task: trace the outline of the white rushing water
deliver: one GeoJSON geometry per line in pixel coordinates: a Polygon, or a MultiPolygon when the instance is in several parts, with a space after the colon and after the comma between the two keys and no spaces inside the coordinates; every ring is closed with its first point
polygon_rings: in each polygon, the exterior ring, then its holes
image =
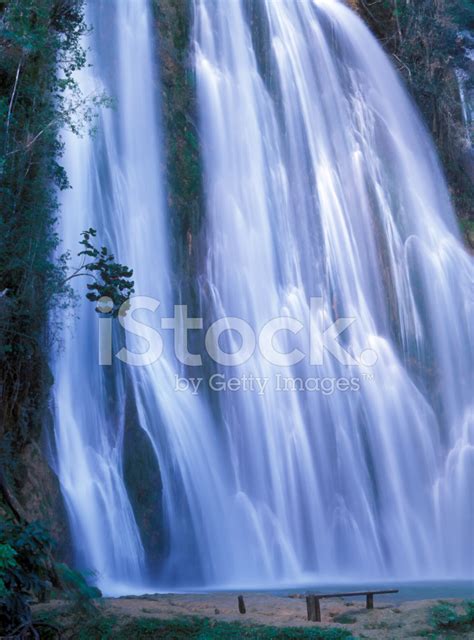
{"type": "MultiPolygon", "coordinates": [[[[366,27],[344,4],[335,0],[271,0],[219,2],[196,0],[196,63],[207,198],[207,285],[214,314],[243,317],[258,329],[272,318],[288,314],[308,326],[310,296],[324,297],[313,319],[325,328],[340,316],[356,318],[345,337],[356,359],[368,347],[378,354],[376,366],[342,366],[329,355],[320,368],[310,366],[307,358],[297,365],[275,367],[257,356],[242,368],[258,376],[341,377],[361,379],[359,392],[319,393],[283,393],[270,386],[264,395],[228,393],[221,404],[222,418],[228,433],[241,510],[240,524],[249,549],[248,565],[236,569],[236,577],[257,581],[298,580],[309,571],[332,580],[342,576],[373,577],[472,576],[473,554],[469,537],[473,522],[473,503],[469,488],[473,478],[472,363],[470,316],[472,275],[469,258],[459,243],[455,219],[431,143],[388,59],[366,27]]],[[[298,338],[284,331],[276,337],[276,349],[286,353],[298,345],[298,338]]]]}
{"type": "Polygon", "coordinates": [[[463,121],[465,128],[465,140],[467,149],[474,153],[474,91],[470,82],[474,65],[474,34],[469,31],[463,31],[458,34],[458,38],[462,39],[464,46],[464,68],[456,68],[456,75],[458,83],[463,121]]]}
{"type": "MultiPolygon", "coordinates": [[[[183,580],[194,581],[196,535],[204,539],[207,528],[217,529],[218,523],[196,490],[213,495],[217,505],[221,490],[212,488],[225,474],[208,430],[211,421],[198,398],[181,393],[177,404],[174,389],[174,370],[163,357],[155,365],[142,368],[121,365],[117,359],[112,367],[99,366],[99,319],[92,305],[84,299],[85,282],[79,277],[72,281],[81,300],[74,324],[65,328],[63,349],[54,365],[55,379],[56,465],[67,507],[79,566],[96,572],[98,584],[109,593],[129,592],[150,582],[158,564],[162,579],[174,582],[177,570],[183,580]],[[134,454],[138,430],[146,432],[148,445],[159,464],[162,479],[147,480],[139,456],[134,460],[137,490],[143,495],[151,491],[164,533],[160,538],[161,550],[152,549],[151,555],[160,556],[153,564],[148,560],[125,478],[125,458],[134,454]],[[195,472],[202,478],[199,487],[192,486],[195,472]]],[[[79,84],[86,95],[106,93],[115,103],[113,108],[101,110],[96,137],[80,139],[69,134],[66,141],[65,165],[72,188],[63,197],[62,235],[64,247],[77,247],[81,232],[91,226],[98,230],[98,242],[108,245],[122,262],[133,265],[137,294],[153,298],[169,311],[171,304],[171,265],[168,246],[170,242],[162,183],[159,88],[155,64],[156,49],[150,5],[146,0],[95,0],[89,3],[86,18],[95,30],[86,44],[90,49],[90,66],[80,75],[79,84]]],[[[134,340],[134,351],[143,352],[147,343],[134,340]]],[[[124,345],[120,335],[114,335],[114,344],[124,345]]],[[[151,315],[143,312],[141,320],[149,322],[151,315]]]]}
{"type": "MultiPolygon", "coordinates": [[[[183,368],[172,357],[172,332],[161,331],[165,354],[151,366],[98,365],[98,317],[89,301],[80,304],[74,326],[65,328],[64,346],[55,363],[56,464],[68,510],[79,566],[97,571],[97,583],[110,593],[174,587],[277,586],[324,580],[471,577],[474,567],[472,546],[474,437],[472,419],[471,265],[459,239],[447,189],[430,140],[386,56],[365,26],[343,3],[334,0],[194,0],[195,58],[206,208],[203,227],[195,242],[206,257],[195,280],[204,313],[204,327],[222,317],[239,317],[258,333],[273,317],[291,317],[305,325],[281,325],[273,340],[279,364],[272,364],[256,349],[244,365],[183,368]],[[265,392],[175,392],[175,374],[208,377],[213,373],[266,380],[265,392]],[[326,351],[321,365],[310,364],[309,328],[316,335],[344,316],[355,320],[339,339],[354,358],[345,366],[326,351]],[[310,391],[281,391],[282,377],[310,381],[310,391]],[[306,357],[292,365],[289,353],[298,348],[306,357]],[[330,379],[322,391],[313,388],[317,378],[330,379]]],[[[117,106],[101,111],[95,138],[67,138],[65,164],[73,188],[63,198],[62,237],[66,248],[76,247],[80,232],[92,225],[121,262],[133,266],[136,293],[160,300],[158,316],[170,315],[180,296],[174,286],[173,254],[164,190],[157,50],[148,0],[90,0],[87,19],[94,29],[90,40],[92,65],[79,78],[85,92],[106,90],[117,106]]],[[[141,352],[146,343],[128,335],[128,348],[141,352]]],[[[238,351],[240,342],[227,333],[227,350],[238,351]]],[[[137,317],[156,326],[150,310],[137,317]]],[[[82,299],[85,284],[76,278],[74,285],[82,299]]],[[[116,331],[113,345],[123,347],[123,336],[116,331]]],[[[312,341],[313,357],[322,344],[312,341]]]]}

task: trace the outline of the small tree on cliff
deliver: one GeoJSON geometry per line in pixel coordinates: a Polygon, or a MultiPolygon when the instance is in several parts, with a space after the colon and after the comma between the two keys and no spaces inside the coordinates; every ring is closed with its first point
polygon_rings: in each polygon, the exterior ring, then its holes
{"type": "MultiPolygon", "coordinates": [[[[110,298],[112,305],[112,309],[115,314],[134,292],[133,270],[126,266],[115,261],[115,256],[104,246],[99,248],[94,245],[92,240],[97,236],[96,229],[90,228],[80,234],[82,238],[80,244],[85,248],[77,254],[84,258],[84,262],[73,274],[66,278],[65,283],[77,277],[88,276],[93,278],[94,282],[87,284],[88,293],[86,295],[87,299],[93,302],[97,302],[103,298],[110,298]]],[[[96,311],[103,311],[102,306],[97,306],[96,311]]]]}

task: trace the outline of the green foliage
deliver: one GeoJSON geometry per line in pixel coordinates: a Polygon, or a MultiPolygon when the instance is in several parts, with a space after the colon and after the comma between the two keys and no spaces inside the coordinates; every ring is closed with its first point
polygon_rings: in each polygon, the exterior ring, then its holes
{"type": "MultiPolygon", "coordinates": [[[[257,625],[253,626],[234,623],[218,622],[214,620],[197,618],[190,618],[171,620],[162,620],[151,618],[118,618],[104,614],[97,608],[95,617],[88,617],[74,623],[74,640],[150,640],[166,639],[171,640],[191,639],[198,640],[241,640],[245,639],[274,640],[349,640],[353,637],[349,631],[337,628],[280,628],[257,625]]],[[[57,618],[47,617],[48,621],[56,622],[57,618]]],[[[67,620],[62,626],[68,627],[67,620]]]]}
{"type": "Polygon", "coordinates": [[[74,79],[74,73],[85,64],[86,54],[79,41],[86,30],[83,18],[83,0],[11,0],[0,4],[0,407],[0,434],[12,433],[11,444],[16,450],[40,430],[41,414],[46,398],[45,381],[50,378],[47,368],[47,352],[50,346],[51,335],[46,328],[50,310],[59,304],[67,303],[71,290],[65,282],[67,267],[65,256],[57,262],[53,257],[59,243],[55,226],[59,208],[57,191],[68,187],[67,177],[59,162],[63,147],[60,133],[64,127],[79,133],[93,123],[93,100],[83,97],[74,79]]]}
{"type": "Polygon", "coordinates": [[[0,437],[9,443],[13,454],[38,436],[51,380],[48,368],[48,353],[54,340],[54,327],[48,324],[51,310],[70,304],[73,298],[68,277],[68,254],[55,258],[59,240],[55,226],[59,212],[58,191],[70,187],[60,160],[63,150],[62,132],[67,129],[81,136],[93,129],[97,107],[106,101],[102,95],[83,95],[74,76],[86,63],[86,52],[80,40],[88,32],[83,13],[84,0],[9,0],[0,4],[0,408],[0,437]]]}
{"type": "Polygon", "coordinates": [[[40,523],[34,522],[24,526],[8,521],[0,521],[0,633],[8,633],[20,625],[28,625],[31,621],[31,615],[29,603],[31,597],[41,598],[46,590],[50,587],[48,563],[52,544],[48,533],[40,523]]]}
{"type": "MultiPolygon", "coordinates": [[[[8,520],[0,520],[0,636],[20,629],[25,633],[32,633],[33,624],[30,603],[33,599],[43,601],[47,594],[52,592],[54,582],[57,597],[68,600],[68,616],[76,620],[96,615],[94,601],[102,595],[97,588],[88,585],[83,575],[63,564],[53,564],[51,553],[53,546],[49,533],[41,523],[37,522],[19,524],[8,520]]],[[[42,620],[41,638],[49,621],[42,620]]],[[[53,631],[52,638],[56,635],[53,631]]]]}
{"type": "Polygon", "coordinates": [[[333,621],[338,623],[341,624],[353,624],[357,622],[357,618],[349,613],[340,613],[333,617],[333,621]]]}
{"type": "Polygon", "coordinates": [[[355,4],[392,57],[420,109],[437,145],[444,167],[458,213],[462,219],[474,216],[474,185],[465,167],[466,157],[465,130],[462,118],[459,90],[455,72],[455,68],[462,68],[467,62],[462,41],[459,37],[460,31],[474,27],[474,4],[469,0],[419,0],[415,2],[406,0],[382,0],[378,2],[368,2],[364,0],[355,0],[355,4]]]}
{"type": "Polygon", "coordinates": [[[160,37],[161,78],[163,86],[163,108],[165,139],[166,180],[168,187],[168,204],[174,236],[177,240],[177,246],[174,252],[182,263],[186,263],[192,253],[193,236],[200,230],[202,211],[202,167],[200,154],[199,135],[196,124],[197,120],[197,112],[195,78],[190,51],[192,17],[189,3],[172,0],[153,0],[160,37]]]}
{"type": "MultiPolygon", "coordinates": [[[[90,261],[84,263],[78,272],[70,277],[75,277],[87,274],[94,274],[94,284],[86,284],[89,291],[85,296],[91,301],[98,301],[104,298],[109,298],[112,302],[114,312],[118,311],[134,292],[134,283],[131,279],[133,275],[133,270],[115,261],[115,256],[109,252],[108,248],[103,245],[100,249],[95,247],[91,240],[97,236],[96,229],[90,228],[81,234],[82,238],[80,243],[85,248],[77,255],[82,256],[90,261]]],[[[101,312],[101,306],[97,309],[101,312]]]]}
{"type": "Polygon", "coordinates": [[[443,631],[449,630],[454,631],[461,631],[459,632],[474,630],[474,601],[468,601],[464,603],[464,611],[460,614],[455,605],[448,602],[444,602],[437,605],[431,610],[430,619],[431,624],[438,630],[443,631]]]}
{"type": "Polygon", "coordinates": [[[462,29],[474,30],[474,5],[471,0],[451,0],[448,5],[450,14],[457,25],[462,29]]]}
{"type": "Polygon", "coordinates": [[[16,567],[17,563],[15,558],[17,554],[15,550],[8,544],[0,544],[0,597],[6,597],[8,594],[8,589],[5,583],[4,578],[10,570],[16,567]]]}
{"type": "Polygon", "coordinates": [[[84,575],[72,569],[63,563],[55,564],[60,584],[60,591],[57,595],[67,599],[70,604],[71,610],[75,616],[87,615],[94,611],[94,601],[102,595],[98,588],[88,584],[84,575]]]}

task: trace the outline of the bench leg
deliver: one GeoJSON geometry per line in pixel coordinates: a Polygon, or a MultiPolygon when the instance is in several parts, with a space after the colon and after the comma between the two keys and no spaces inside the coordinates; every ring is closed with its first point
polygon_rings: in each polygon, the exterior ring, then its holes
{"type": "Polygon", "coordinates": [[[319,622],[321,622],[321,617],[320,600],[319,598],[315,598],[315,617],[314,621],[319,622]]]}
{"type": "Polygon", "coordinates": [[[307,609],[307,617],[308,621],[317,622],[321,622],[320,599],[312,595],[311,595],[306,597],[307,609]]]}
{"type": "Polygon", "coordinates": [[[366,608],[369,609],[373,609],[374,607],[374,598],[373,594],[367,594],[366,603],[366,608]]]}

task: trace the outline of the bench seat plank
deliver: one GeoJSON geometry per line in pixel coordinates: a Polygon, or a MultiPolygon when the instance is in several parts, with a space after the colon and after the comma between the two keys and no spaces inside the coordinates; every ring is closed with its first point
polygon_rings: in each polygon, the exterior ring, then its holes
{"type": "Polygon", "coordinates": [[[329,593],[329,594],[324,593],[320,594],[320,593],[311,594],[318,598],[325,598],[346,597],[365,596],[369,595],[386,594],[397,593],[400,591],[397,589],[391,589],[387,590],[372,590],[352,592],[329,593]]]}
{"type": "Polygon", "coordinates": [[[350,592],[328,593],[311,594],[306,597],[307,607],[307,617],[309,621],[321,622],[320,599],[327,598],[349,597],[366,596],[366,609],[373,609],[374,605],[374,595],[399,593],[399,589],[391,589],[377,590],[373,590],[350,592]]]}

